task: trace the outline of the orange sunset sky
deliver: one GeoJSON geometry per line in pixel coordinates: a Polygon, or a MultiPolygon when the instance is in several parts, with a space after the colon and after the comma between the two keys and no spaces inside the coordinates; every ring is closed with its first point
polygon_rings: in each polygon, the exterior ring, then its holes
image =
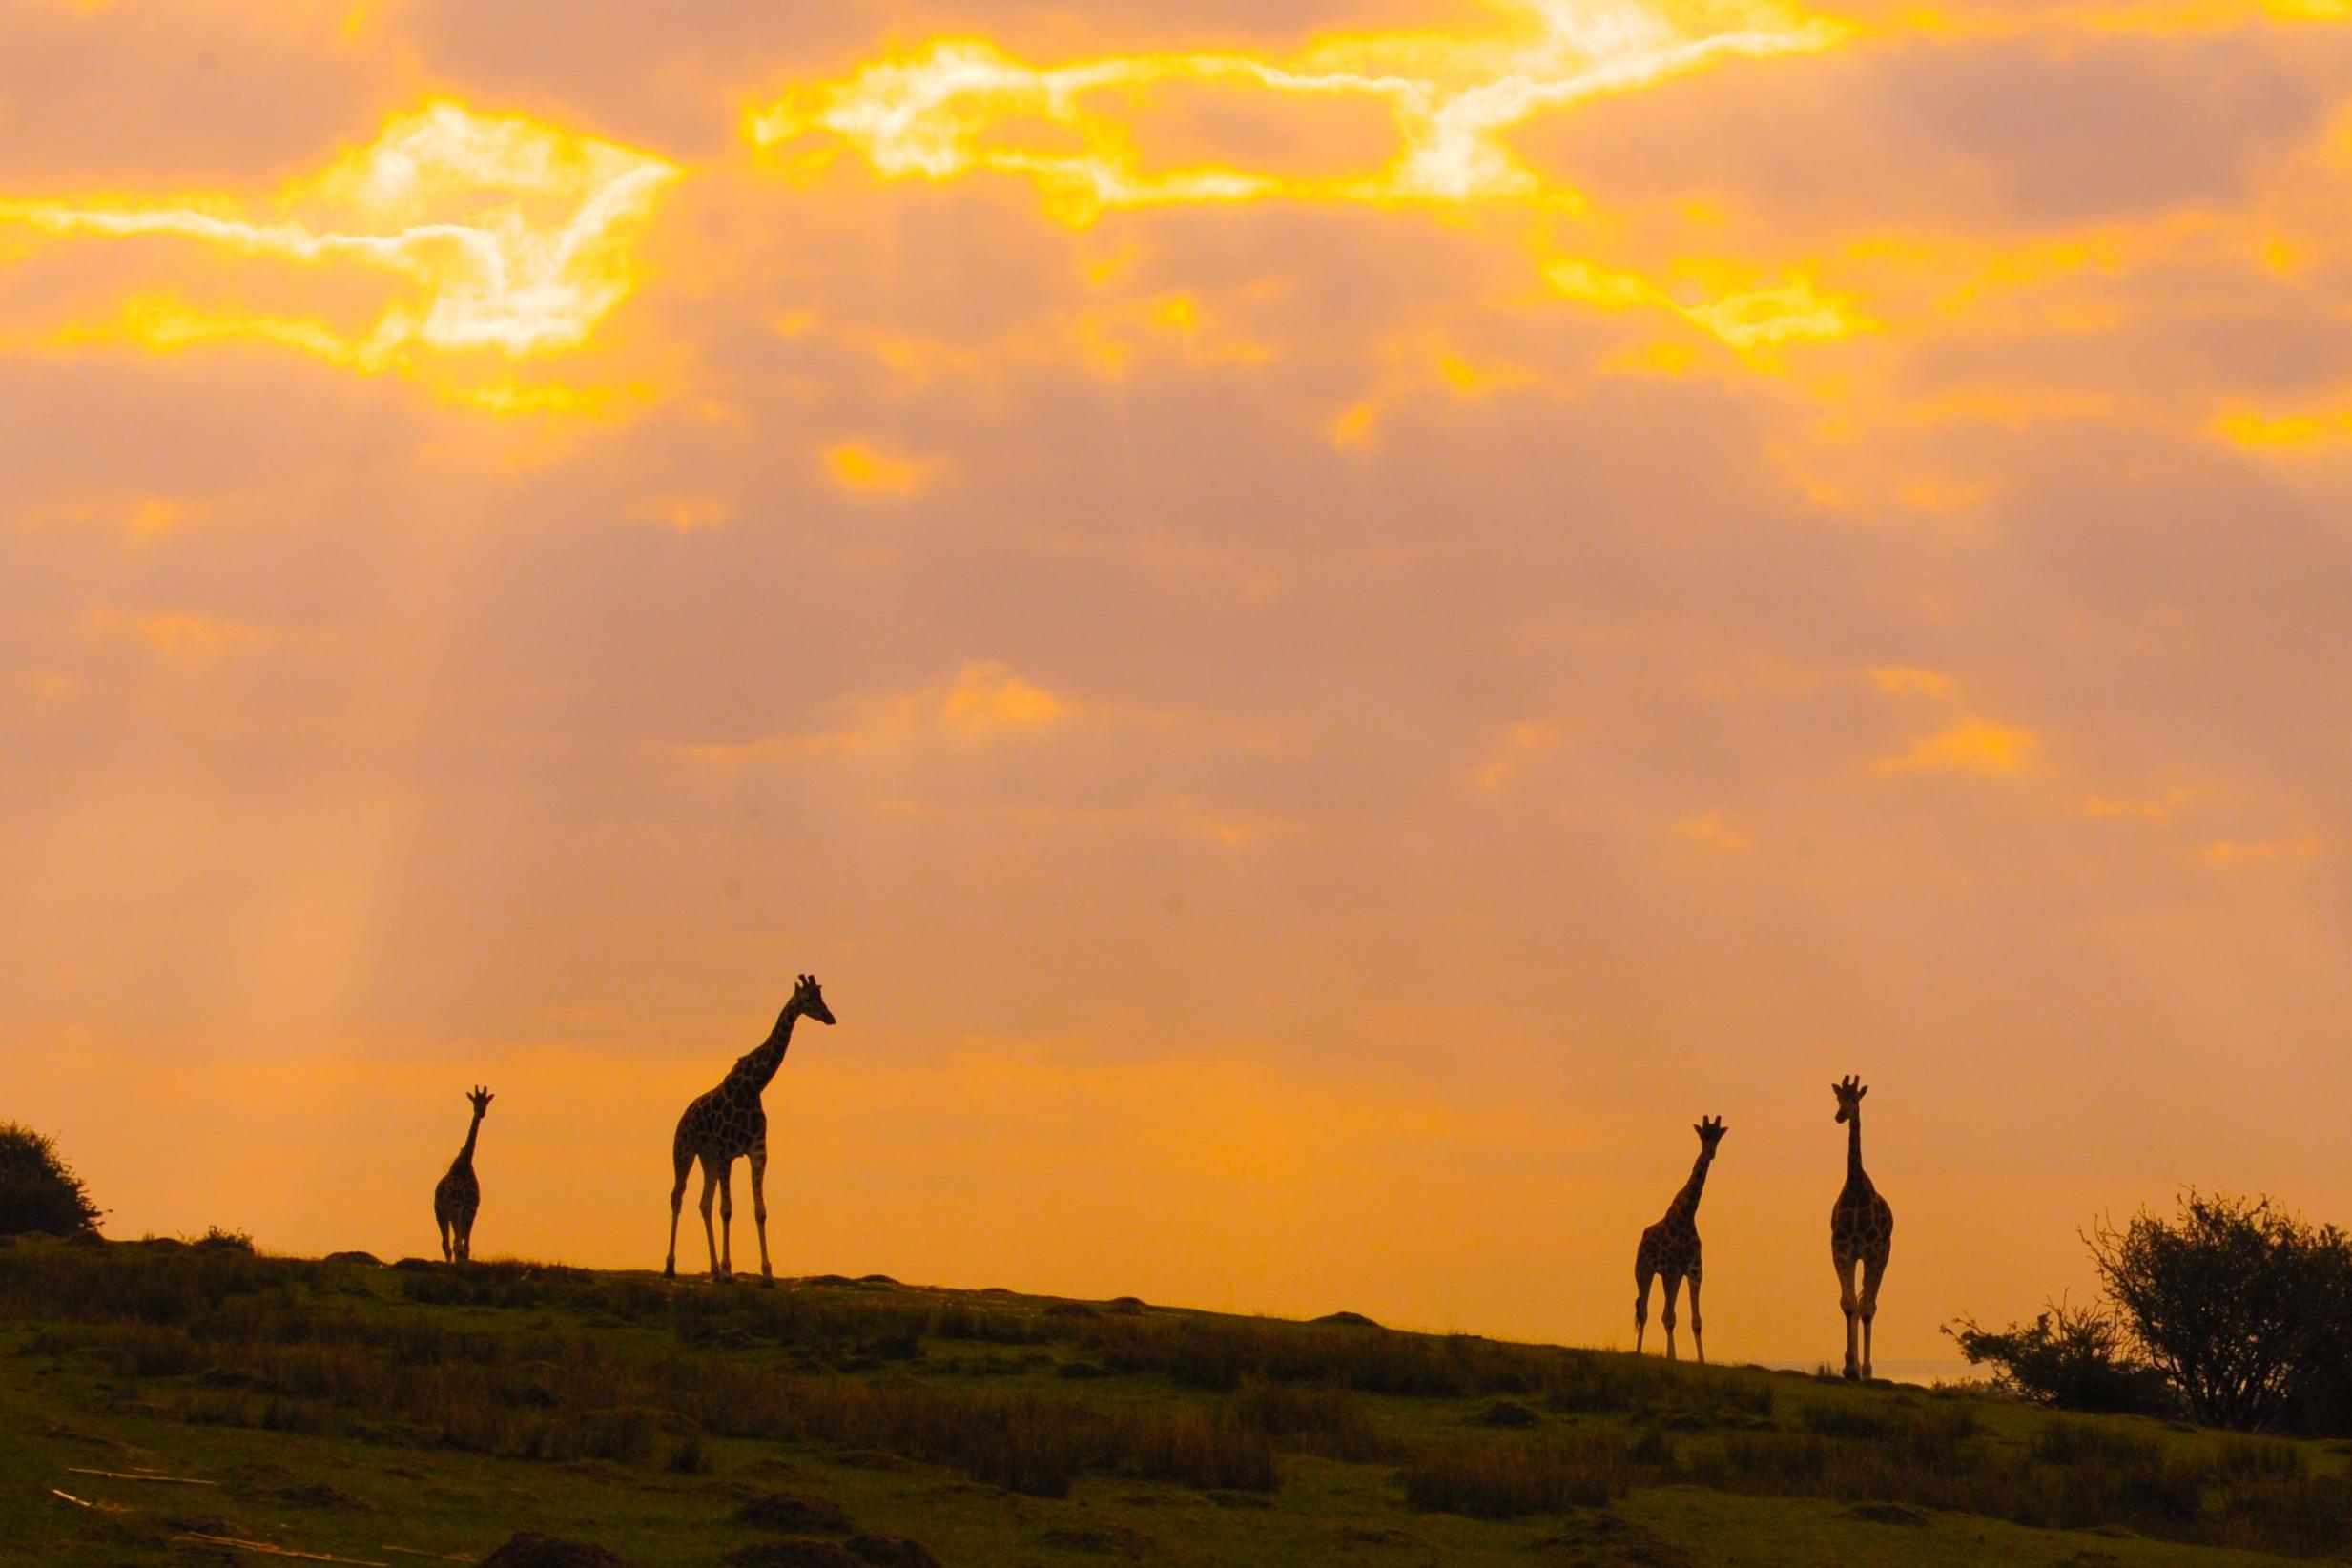
{"type": "Polygon", "coordinates": [[[769,1098],[777,1266],[1629,1344],[1633,1244],[1686,1175],[1702,1111],[1730,1124],[1705,1201],[1708,1347],[1720,1358],[1830,1359],[1843,1346],[1826,1225],[1845,1166],[1830,1081],[1866,1077],[1867,1162],[1897,1220],[1877,1334],[1881,1365],[1950,1354],[1936,1326],[1964,1310],[2005,1320],[2088,1281],[2077,1228],[2197,1183],[2352,1220],[2352,0],[1864,0],[1823,13],[1770,0],[976,0],[790,6],[746,0],[0,0],[0,1110],[56,1135],[122,1235],[242,1227],[268,1248],[431,1252],[430,1192],[486,1082],[480,1251],[658,1267],[672,1126],[814,969],[841,1024],[804,1027],[769,1098]]]}

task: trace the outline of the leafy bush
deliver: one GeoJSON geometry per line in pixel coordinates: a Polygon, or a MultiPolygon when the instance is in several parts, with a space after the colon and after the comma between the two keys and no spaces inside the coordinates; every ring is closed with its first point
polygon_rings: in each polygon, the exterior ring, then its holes
{"type": "Polygon", "coordinates": [[[0,1234],[44,1233],[62,1236],[94,1232],[101,1212],[89,1198],[84,1185],[48,1137],[15,1122],[0,1124],[0,1234]]]}
{"type": "Polygon", "coordinates": [[[2340,1373],[2347,1353],[2344,1330],[2352,1318],[2352,1242],[2332,1226],[2315,1227],[2263,1200],[2202,1195],[2192,1189],[2181,1197],[2178,1215],[2169,1223],[2143,1210],[2119,1230],[2102,1222],[2088,1239],[2095,1265],[2134,1340],[2165,1374],[2196,1418],[2211,1424],[2255,1432],[2277,1424],[2309,1388],[2340,1373]]]}
{"type": "Polygon", "coordinates": [[[2131,1353],[2129,1330],[2116,1312],[2101,1308],[2073,1308],[2062,1301],[2050,1304],[2030,1325],[2012,1324],[1999,1331],[1984,1328],[1971,1318],[1962,1318],[1945,1328],[1970,1364],[1994,1368],[1991,1386],[1998,1392],[2042,1406],[2091,1413],[2169,1414],[2177,1404],[2163,1371],[2131,1353]]]}

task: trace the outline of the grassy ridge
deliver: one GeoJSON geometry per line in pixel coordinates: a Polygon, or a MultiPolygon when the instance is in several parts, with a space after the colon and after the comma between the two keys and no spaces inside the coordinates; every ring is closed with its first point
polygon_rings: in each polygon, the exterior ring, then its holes
{"type": "Polygon", "coordinates": [[[1393,1331],[1356,1321],[1304,1323],[825,1278],[769,1291],[506,1262],[465,1267],[257,1257],[230,1247],[0,1245],[0,1561],[22,1541],[40,1562],[184,1561],[192,1535],[234,1536],[387,1563],[402,1550],[475,1558],[522,1528],[598,1539],[642,1563],[716,1563],[799,1551],[733,1519],[743,1498],[778,1488],[838,1504],[858,1526],[921,1539],[943,1562],[1383,1562],[1556,1560],[1591,1562],[2250,1561],[2352,1552],[2352,1483],[2340,1452],[2168,1428],[2139,1419],[2060,1419],[1964,1393],[1836,1384],[1753,1369],[1702,1369],[1611,1353],[1393,1331]],[[219,1483],[203,1488],[72,1475],[72,1470],[166,1471],[219,1483]]]}

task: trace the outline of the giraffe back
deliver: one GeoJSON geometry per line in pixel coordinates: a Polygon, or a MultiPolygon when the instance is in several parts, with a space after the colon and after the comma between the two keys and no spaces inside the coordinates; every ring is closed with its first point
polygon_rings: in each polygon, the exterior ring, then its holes
{"type": "Polygon", "coordinates": [[[724,1083],[691,1102],[680,1119],[673,1143],[673,1154],[680,1159],[694,1157],[723,1162],[749,1155],[754,1147],[765,1144],[766,1119],[758,1091],[732,1072],[724,1083]]]}

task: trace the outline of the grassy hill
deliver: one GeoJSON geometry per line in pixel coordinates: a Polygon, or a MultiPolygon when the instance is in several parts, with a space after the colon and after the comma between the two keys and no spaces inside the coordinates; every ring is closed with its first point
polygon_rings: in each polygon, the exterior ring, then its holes
{"type": "Polygon", "coordinates": [[[534,1265],[283,1259],[167,1242],[75,1246],[36,1239],[0,1243],[0,1560],[95,1565],[276,1560],[222,1539],[383,1564],[480,1560],[520,1531],[596,1542],[632,1563],[852,1568],[858,1564],[2250,1564],[2352,1552],[2352,1482],[2343,1447],[2250,1440],[2140,1420],[2054,1417],[1977,1395],[1388,1330],[1351,1319],[1295,1322],[824,1277],[767,1289],[534,1265]]]}

